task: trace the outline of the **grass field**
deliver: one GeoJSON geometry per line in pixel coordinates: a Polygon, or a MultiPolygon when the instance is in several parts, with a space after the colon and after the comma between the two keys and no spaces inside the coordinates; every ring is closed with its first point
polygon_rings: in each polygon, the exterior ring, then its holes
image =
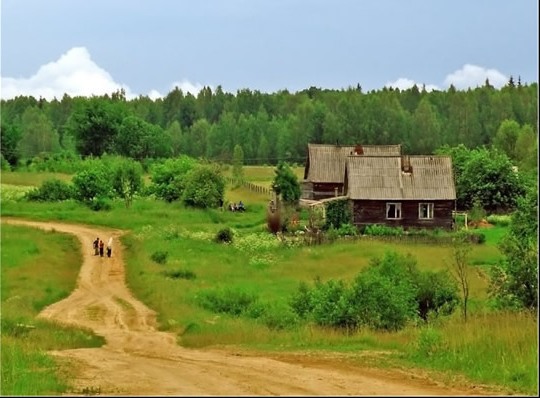
{"type": "MultiPolygon", "coordinates": [[[[448,268],[451,258],[450,249],[445,246],[357,240],[317,246],[291,247],[279,246],[266,232],[265,210],[268,197],[242,188],[228,188],[225,199],[232,201],[244,200],[249,210],[245,213],[211,210],[190,210],[176,203],[171,204],[145,199],[137,199],[129,210],[120,202],[114,202],[110,212],[95,212],[73,202],[59,204],[27,203],[8,201],[2,203],[2,216],[11,215],[43,220],[60,220],[120,228],[131,231],[123,239],[128,285],[139,299],[158,312],[161,328],[178,333],[180,344],[189,347],[228,346],[253,350],[324,350],[345,352],[353,361],[360,361],[362,350],[384,350],[392,353],[373,365],[382,366],[398,365],[408,367],[413,366],[447,372],[449,378],[463,376],[480,383],[499,384],[514,393],[537,394],[538,369],[537,319],[525,314],[493,311],[489,305],[487,292],[489,268],[502,258],[496,244],[504,235],[506,228],[496,226],[482,231],[486,234],[486,244],[474,246],[470,260],[472,265],[470,311],[469,319],[465,324],[458,312],[427,327],[411,325],[398,332],[375,332],[370,330],[336,331],[306,325],[288,329],[271,328],[256,319],[218,314],[203,309],[198,303],[201,295],[231,289],[256,295],[262,304],[278,315],[286,310],[287,302],[300,281],[312,282],[314,278],[350,280],[374,258],[390,250],[414,255],[421,270],[438,270],[448,268]],[[232,245],[214,243],[215,233],[226,226],[232,228],[236,236],[232,245]],[[153,254],[166,252],[166,262],[160,264],[151,259],[153,254]],[[169,276],[192,274],[193,279],[173,278],[169,276]]],[[[249,168],[251,181],[271,181],[273,168],[265,168],[263,172],[249,168]]],[[[13,241],[2,239],[2,256],[4,261],[4,247],[14,246],[13,241]]],[[[5,259],[14,255],[12,248],[5,259]]]]}

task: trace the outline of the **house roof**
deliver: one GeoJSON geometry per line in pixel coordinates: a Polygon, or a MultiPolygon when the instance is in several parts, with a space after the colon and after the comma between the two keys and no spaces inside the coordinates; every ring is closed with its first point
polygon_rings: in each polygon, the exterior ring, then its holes
{"type": "Polygon", "coordinates": [[[345,167],[347,157],[355,153],[365,156],[378,156],[401,155],[401,145],[355,145],[347,146],[316,144],[308,144],[308,158],[305,169],[304,179],[312,182],[335,183],[344,183],[345,167]]]}
{"type": "Polygon", "coordinates": [[[347,189],[349,198],[353,200],[456,200],[456,195],[451,158],[447,156],[389,156],[385,157],[363,156],[347,156],[347,189]],[[408,163],[412,169],[410,173],[402,171],[402,166],[408,163]]]}

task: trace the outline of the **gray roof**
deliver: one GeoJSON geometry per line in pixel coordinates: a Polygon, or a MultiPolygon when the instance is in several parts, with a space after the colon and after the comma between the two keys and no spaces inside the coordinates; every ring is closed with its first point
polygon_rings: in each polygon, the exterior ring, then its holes
{"type": "Polygon", "coordinates": [[[305,170],[305,179],[312,182],[335,183],[344,183],[345,167],[347,157],[355,152],[361,151],[364,156],[376,156],[401,155],[401,145],[356,145],[346,146],[319,144],[308,144],[308,159],[305,170]]]}
{"type": "Polygon", "coordinates": [[[362,156],[347,156],[347,189],[349,198],[353,200],[456,200],[456,194],[453,175],[451,158],[447,156],[390,156],[384,157],[362,156]],[[409,159],[409,163],[412,168],[412,172],[408,173],[403,172],[401,167],[404,160],[409,159]]]}

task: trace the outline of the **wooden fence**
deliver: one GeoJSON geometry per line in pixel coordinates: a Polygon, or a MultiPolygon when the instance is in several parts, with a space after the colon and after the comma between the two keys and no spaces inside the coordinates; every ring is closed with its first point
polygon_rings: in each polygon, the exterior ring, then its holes
{"type": "MultiPolygon", "coordinates": [[[[263,194],[272,195],[273,191],[270,188],[262,186],[246,181],[241,181],[240,184],[241,186],[250,190],[250,191],[259,193],[263,194]]],[[[232,185],[234,185],[238,183],[238,181],[230,177],[227,177],[227,181],[232,185]]]]}

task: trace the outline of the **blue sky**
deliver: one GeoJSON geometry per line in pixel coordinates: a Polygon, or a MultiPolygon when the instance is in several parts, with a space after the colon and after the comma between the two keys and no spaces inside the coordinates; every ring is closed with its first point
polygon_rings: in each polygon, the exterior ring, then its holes
{"type": "Polygon", "coordinates": [[[538,82],[538,0],[101,0],[1,0],[1,98],[6,99],[19,95],[29,95],[60,98],[65,91],[70,95],[102,94],[124,88],[129,96],[148,95],[153,98],[166,95],[175,85],[194,94],[204,85],[234,93],[243,88],[271,92],[286,89],[293,92],[313,86],[324,88],[339,89],[360,84],[365,92],[391,86],[404,89],[416,84],[432,89],[447,89],[451,83],[459,89],[482,85],[487,77],[495,87],[503,86],[511,75],[525,83],[538,82]]]}

